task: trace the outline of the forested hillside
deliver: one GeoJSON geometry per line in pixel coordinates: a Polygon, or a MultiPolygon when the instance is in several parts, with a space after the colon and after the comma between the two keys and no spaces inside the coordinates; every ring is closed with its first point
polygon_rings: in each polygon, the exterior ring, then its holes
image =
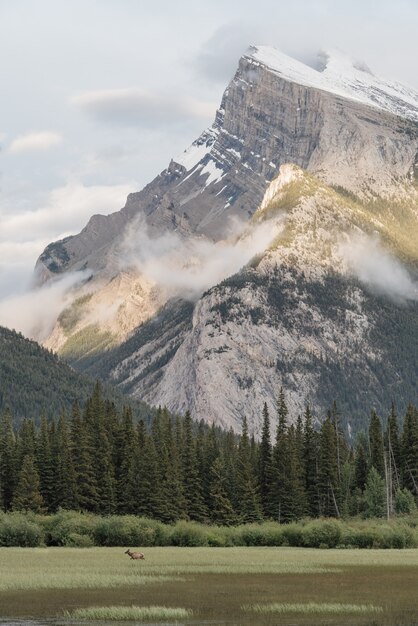
{"type": "MultiPolygon", "coordinates": [[[[42,413],[49,419],[57,415],[63,410],[69,411],[75,400],[83,402],[91,395],[94,387],[94,381],[90,378],[76,372],[53,353],[43,348],[38,344],[11,330],[0,326],[0,412],[4,411],[7,406],[17,421],[24,417],[29,417],[37,420],[42,413]]],[[[153,411],[145,404],[130,401],[136,416],[140,416],[147,420],[153,411]]],[[[120,407],[124,402],[124,396],[110,387],[105,387],[104,392],[106,397],[114,401],[120,407]]]]}

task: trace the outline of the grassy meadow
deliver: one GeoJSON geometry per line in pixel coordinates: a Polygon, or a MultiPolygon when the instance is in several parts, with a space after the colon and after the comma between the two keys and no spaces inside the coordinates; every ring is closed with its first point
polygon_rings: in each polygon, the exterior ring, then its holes
{"type": "Polygon", "coordinates": [[[27,619],[54,618],[69,624],[88,622],[114,623],[199,624],[206,622],[217,624],[335,624],[407,626],[418,623],[418,603],[416,599],[418,580],[418,550],[356,550],[271,547],[192,548],[191,547],[144,547],[145,561],[131,561],[120,547],[98,548],[0,548],[0,616],[3,620],[14,618],[27,619]]]}

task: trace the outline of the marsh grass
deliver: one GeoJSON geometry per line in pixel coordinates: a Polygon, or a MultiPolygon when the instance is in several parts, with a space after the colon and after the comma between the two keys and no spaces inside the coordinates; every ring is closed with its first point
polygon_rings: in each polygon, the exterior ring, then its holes
{"type": "Polygon", "coordinates": [[[127,606],[91,607],[83,609],[78,609],[72,612],[65,612],[65,617],[69,619],[72,618],[83,620],[102,620],[119,621],[130,620],[128,621],[138,620],[142,621],[147,620],[186,619],[192,616],[193,612],[189,609],[178,607],[152,606],[133,606],[127,606]]]}
{"type": "MultiPolygon", "coordinates": [[[[254,606],[311,606],[310,612],[299,613],[297,624],[308,626],[330,623],[331,610],[328,605],[349,606],[376,606],[375,612],[340,612],[337,618],[339,626],[366,626],[372,620],[378,626],[417,624],[416,587],[418,572],[418,550],[353,550],[277,547],[232,547],[226,548],[146,547],[131,544],[132,549],[143,548],[145,561],[130,561],[121,548],[0,548],[0,615],[11,618],[22,617],[62,618],[63,612],[69,611],[72,621],[66,620],[66,624],[82,621],[73,611],[95,607],[105,610],[116,606],[121,611],[136,607],[186,607],[193,611],[193,620],[217,623],[268,626],[280,619],[274,612],[256,612],[254,606]],[[315,612],[314,606],[329,607],[327,611],[315,612]],[[243,612],[243,605],[252,609],[243,612]]],[[[279,622],[295,621],[293,610],[279,622]]],[[[104,623],[113,621],[107,614],[101,619],[104,623]]],[[[171,619],[154,618],[163,622],[171,619]]],[[[123,620],[120,613],[116,619],[123,620]]]]}
{"type": "Polygon", "coordinates": [[[305,614],[333,614],[337,613],[340,614],[344,613],[348,614],[369,613],[381,613],[384,608],[369,604],[363,605],[336,603],[318,603],[311,602],[307,603],[276,603],[264,604],[246,605],[242,607],[244,611],[251,611],[264,614],[300,613],[305,614]]]}

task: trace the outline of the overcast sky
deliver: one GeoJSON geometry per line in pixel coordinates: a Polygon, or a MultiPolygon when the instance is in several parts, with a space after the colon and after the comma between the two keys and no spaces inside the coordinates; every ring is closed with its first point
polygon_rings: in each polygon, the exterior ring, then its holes
{"type": "Polygon", "coordinates": [[[302,60],[309,60],[319,50],[336,46],[368,64],[375,74],[404,82],[418,89],[416,62],[418,55],[418,0],[208,0],[143,0],[0,0],[0,299],[25,288],[37,257],[48,242],[79,231],[94,212],[108,213],[123,207],[128,192],[140,189],[191,143],[212,120],[225,86],[233,74],[239,58],[251,42],[272,45],[302,60]]]}

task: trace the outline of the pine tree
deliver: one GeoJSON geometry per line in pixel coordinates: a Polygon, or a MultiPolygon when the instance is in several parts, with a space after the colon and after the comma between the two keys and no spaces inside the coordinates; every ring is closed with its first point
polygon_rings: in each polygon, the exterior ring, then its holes
{"type": "Polygon", "coordinates": [[[384,517],[386,509],[386,498],[384,481],[374,466],[373,464],[368,474],[365,491],[364,493],[366,505],[366,510],[365,512],[368,517],[384,517]]]}
{"type": "Polygon", "coordinates": [[[263,414],[262,434],[260,448],[258,473],[259,491],[262,510],[265,517],[271,517],[270,494],[270,488],[272,477],[272,449],[270,437],[270,419],[267,404],[264,402],[263,414]]]}
{"type": "Polygon", "coordinates": [[[399,432],[398,420],[394,402],[392,402],[390,416],[389,414],[385,436],[385,445],[388,452],[388,458],[394,480],[395,487],[399,489],[401,485],[401,465],[402,461],[401,456],[401,446],[399,432]]]}
{"type": "Polygon", "coordinates": [[[301,518],[306,515],[308,507],[307,498],[305,488],[305,479],[303,467],[302,450],[302,425],[299,417],[296,429],[292,426],[289,429],[288,436],[289,456],[288,479],[289,496],[288,500],[289,504],[288,519],[292,519],[296,520],[301,518]]]}
{"type": "Polygon", "coordinates": [[[71,443],[70,448],[73,465],[75,472],[75,476],[77,499],[77,508],[88,511],[97,512],[99,508],[99,497],[95,469],[93,465],[93,443],[87,425],[82,419],[78,403],[74,403],[72,410],[71,431],[71,443]]]}
{"type": "Polygon", "coordinates": [[[36,513],[40,513],[44,512],[44,504],[42,496],[39,489],[40,485],[39,476],[33,455],[28,454],[24,457],[19,474],[16,489],[13,497],[12,508],[15,511],[30,511],[36,513]]]}
{"type": "Polygon", "coordinates": [[[366,449],[367,445],[367,439],[363,433],[358,433],[355,450],[355,462],[354,483],[355,487],[360,491],[364,491],[367,479],[368,472],[369,470],[369,466],[366,449]]]}
{"type": "Polygon", "coordinates": [[[304,466],[305,486],[308,508],[308,514],[313,517],[318,516],[318,473],[317,444],[317,436],[313,428],[311,411],[309,405],[305,409],[304,424],[304,445],[303,452],[304,466]]]}
{"type": "Polygon", "coordinates": [[[78,503],[76,481],[76,475],[71,454],[70,442],[67,422],[65,416],[61,415],[58,421],[55,437],[55,442],[53,442],[52,460],[54,468],[54,489],[55,497],[53,506],[55,510],[59,508],[70,510],[77,508],[78,503]]]}
{"type": "Polygon", "coordinates": [[[216,524],[228,526],[234,524],[236,521],[235,511],[229,498],[225,484],[227,481],[227,477],[225,471],[225,465],[221,456],[218,456],[213,462],[210,469],[211,479],[211,488],[210,492],[211,508],[210,513],[212,522],[216,524]]]}
{"type": "Polygon", "coordinates": [[[6,511],[11,510],[14,490],[16,485],[17,459],[16,440],[12,424],[12,418],[9,410],[6,410],[2,417],[0,428],[0,483],[1,507],[6,511]]]}
{"type": "Polygon", "coordinates": [[[182,462],[183,488],[186,502],[186,512],[190,520],[202,521],[206,518],[207,514],[202,492],[202,487],[199,475],[197,462],[195,440],[193,436],[192,425],[192,419],[190,413],[186,412],[183,423],[184,435],[182,462]]]}
{"type": "Polygon", "coordinates": [[[416,499],[418,496],[418,416],[417,409],[411,406],[408,406],[404,421],[402,437],[402,464],[403,486],[413,493],[416,499]]]}
{"type": "Polygon", "coordinates": [[[380,420],[374,409],[371,413],[371,417],[369,427],[370,464],[370,465],[374,467],[382,478],[385,474],[384,469],[384,454],[382,428],[380,420]]]}
{"type": "Polygon", "coordinates": [[[282,388],[279,395],[278,410],[278,423],[275,443],[272,454],[272,475],[270,495],[270,503],[272,515],[274,519],[280,522],[286,521],[292,518],[290,499],[289,474],[290,458],[287,418],[288,412],[283,390],[282,388]]]}
{"type": "Polygon", "coordinates": [[[240,515],[242,523],[248,523],[261,521],[262,517],[261,506],[257,487],[257,483],[251,460],[251,450],[248,432],[247,420],[244,416],[243,420],[242,433],[239,444],[237,462],[237,488],[240,505],[240,515]]]}
{"type": "Polygon", "coordinates": [[[339,497],[338,482],[338,473],[336,449],[335,432],[330,413],[321,425],[320,440],[318,485],[319,497],[319,514],[325,516],[340,516],[338,502],[339,497]]]}
{"type": "Polygon", "coordinates": [[[47,510],[52,512],[54,509],[55,498],[54,489],[54,478],[55,468],[53,465],[48,425],[46,416],[42,415],[36,443],[36,460],[40,481],[40,491],[47,510]]]}

